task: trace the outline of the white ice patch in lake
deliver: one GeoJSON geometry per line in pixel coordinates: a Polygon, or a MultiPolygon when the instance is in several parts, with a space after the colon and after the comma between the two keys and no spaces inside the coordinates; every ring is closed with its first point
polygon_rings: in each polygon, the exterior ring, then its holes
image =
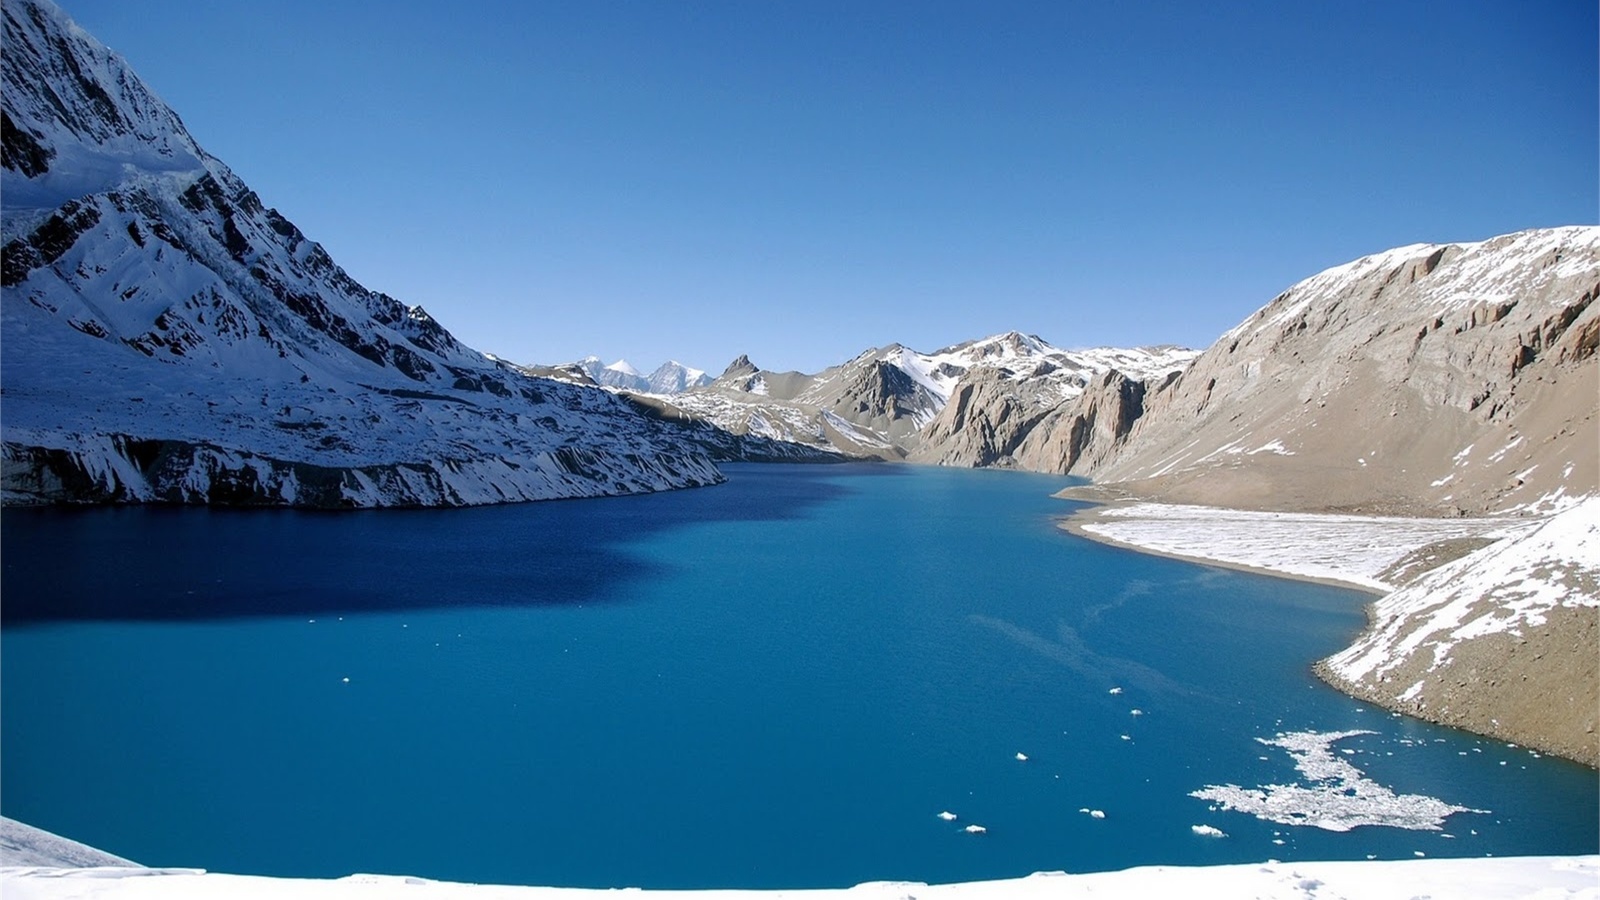
{"type": "Polygon", "coordinates": [[[1213,826],[1201,824],[1191,826],[1191,831],[1195,834],[1201,836],[1221,838],[1227,836],[1225,832],[1213,826]]]}
{"type": "Polygon", "coordinates": [[[1247,813],[1264,820],[1289,825],[1313,826],[1340,833],[1365,824],[1417,830],[1441,830],[1445,818],[1457,812],[1488,812],[1454,805],[1425,795],[1399,794],[1372,780],[1347,760],[1334,754],[1332,744],[1345,738],[1375,733],[1369,731],[1353,730],[1336,732],[1298,732],[1282,734],[1273,739],[1257,738],[1260,743],[1285,749],[1308,784],[1272,785],[1249,789],[1235,785],[1212,785],[1189,795],[1214,802],[1224,809],[1247,813]]]}

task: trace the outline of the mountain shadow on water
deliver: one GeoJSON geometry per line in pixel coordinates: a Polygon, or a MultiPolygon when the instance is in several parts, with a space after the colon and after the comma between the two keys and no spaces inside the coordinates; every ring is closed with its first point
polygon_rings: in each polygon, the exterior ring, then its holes
{"type": "MultiPolygon", "coordinates": [[[[628,602],[632,585],[662,573],[667,566],[628,551],[630,541],[664,530],[714,522],[757,522],[792,518],[850,491],[831,477],[836,467],[749,464],[728,467],[729,484],[711,488],[626,497],[457,509],[384,510],[329,513],[287,510],[234,510],[148,506],[83,509],[8,509],[0,521],[0,621],[8,627],[57,621],[211,620],[493,606],[530,606],[628,602]]],[[[888,467],[865,467],[889,475],[888,467]]]]}

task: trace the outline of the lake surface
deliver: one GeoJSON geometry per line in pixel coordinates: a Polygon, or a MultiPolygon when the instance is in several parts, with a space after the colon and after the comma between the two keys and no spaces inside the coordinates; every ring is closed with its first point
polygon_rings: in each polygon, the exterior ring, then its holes
{"type": "Polygon", "coordinates": [[[148,864],[310,877],[377,871],[467,881],[622,887],[841,886],[873,879],[948,881],[1158,864],[1597,852],[1597,780],[1593,770],[1367,707],[1316,682],[1309,663],[1341,647],[1363,626],[1363,594],[1187,564],[1090,543],[1054,527],[1072,505],[1050,497],[1065,478],[882,465],[825,467],[730,465],[727,486],[669,494],[462,510],[340,513],[139,508],[4,512],[0,812],[148,864]],[[1327,748],[1381,788],[1462,806],[1435,831],[1369,825],[1342,832],[1274,823],[1190,795],[1209,786],[1312,785],[1284,747],[1259,743],[1282,733],[1353,731],[1327,748]]]}

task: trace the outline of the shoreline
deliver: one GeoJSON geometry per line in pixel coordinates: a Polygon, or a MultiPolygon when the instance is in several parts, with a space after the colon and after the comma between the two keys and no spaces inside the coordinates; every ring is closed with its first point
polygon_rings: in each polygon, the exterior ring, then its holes
{"type": "Polygon", "coordinates": [[[1253,564],[1154,547],[1087,530],[1086,527],[1111,519],[1108,510],[1128,507],[1148,501],[1129,499],[1115,499],[1088,501],[1075,498],[1069,499],[1097,504],[1060,517],[1055,524],[1062,530],[1100,544],[1144,554],[1227,570],[1335,587],[1362,592],[1377,600],[1390,591],[1375,586],[1354,581],[1289,571],[1268,566],[1253,564]]]}
{"type": "MultiPolygon", "coordinates": [[[[1057,519],[1057,527],[1076,536],[1105,545],[1196,564],[1360,591],[1370,596],[1364,607],[1367,623],[1343,649],[1308,663],[1313,676],[1343,694],[1400,715],[1527,747],[1598,769],[1594,749],[1545,726],[1510,725],[1504,698],[1457,696],[1443,698],[1417,697],[1353,680],[1334,668],[1334,660],[1395,627],[1393,611],[1379,614],[1392,597],[1416,594],[1434,569],[1446,570],[1459,558],[1437,552],[1441,546],[1468,537],[1494,544],[1515,543],[1542,528],[1552,517],[1533,519],[1490,518],[1425,520],[1324,513],[1279,513],[1161,503],[1142,498],[1070,488],[1054,496],[1090,504],[1057,519]],[[1330,566],[1316,557],[1337,556],[1340,562],[1330,566]]],[[[1460,685],[1506,682],[1516,672],[1473,670],[1460,685]]],[[[1535,661],[1545,654],[1543,649],[1534,651],[1535,661]]]]}

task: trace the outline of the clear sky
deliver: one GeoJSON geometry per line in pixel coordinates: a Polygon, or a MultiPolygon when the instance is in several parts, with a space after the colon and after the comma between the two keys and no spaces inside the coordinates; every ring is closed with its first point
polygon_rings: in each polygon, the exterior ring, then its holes
{"type": "Polygon", "coordinates": [[[924,351],[1005,330],[1030,331],[1061,347],[1174,343],[1203,347],[1295,281],[1360,255],[1407,243],[1476,240],[1524,228],[1597,222],[1597,9],[1593,0],[1250,2],[751,0],[515,0],[469,4],[394,0],[64,0],[66,11],[122,55],[182,117],[195,137],[365,284],[427,309],[468,344],[519,362],[567,362],[591,353],[649,368],[670,357],[716,373],[741,352],[765,368],[814,371],[894,340],[924,351]]]}

